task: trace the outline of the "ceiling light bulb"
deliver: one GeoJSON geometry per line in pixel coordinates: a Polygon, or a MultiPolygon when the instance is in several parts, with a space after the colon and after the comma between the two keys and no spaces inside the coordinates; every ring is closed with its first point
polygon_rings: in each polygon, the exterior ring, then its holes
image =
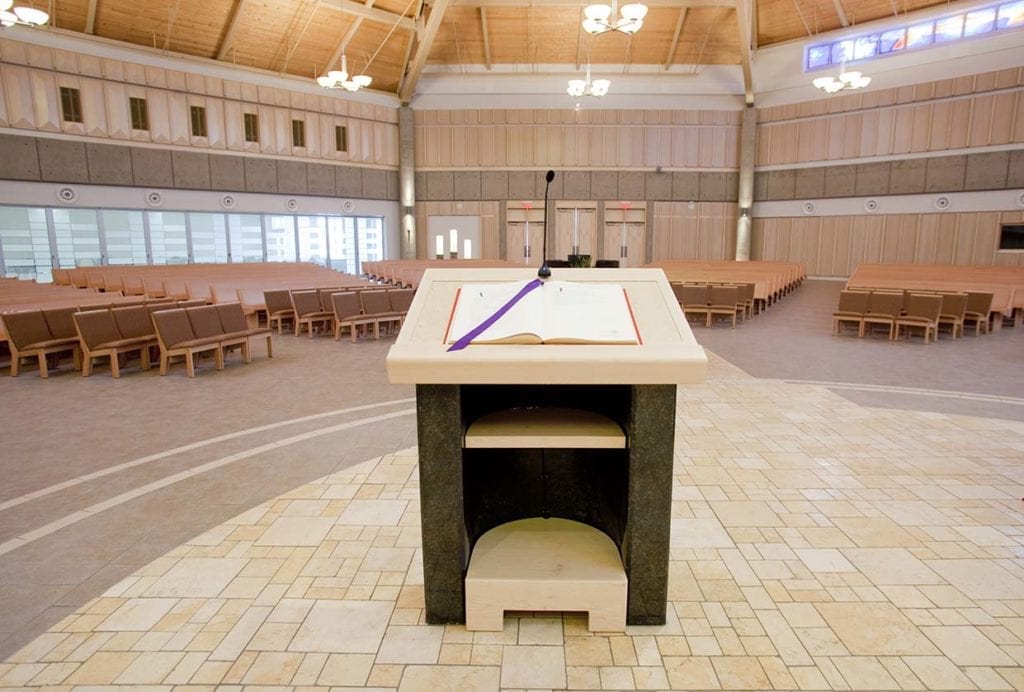
{"type": "Polygon", "coordinates": [[[643,24],[642,20],[620,19],[616,26],[616,29],[623,33],[630,35],[634,34],[642,28],[643,24]]]}
{"type": "Polygon", "coordinates": [[[328,77],[335,82],[343,82],[348,79],[348,75],[346,71],[336,70],[332,70],[328,72],[328,77]]]}
{"type": "Polygon", "coordinates": [[[334,81],[331,77],[327,76],[319,76],[316,81],[320,86],[325,88],[329,88],[333,85],[334,81]]]}
{"type": "Polygon", "coordinates": [[[839,80],[844,83],[850,84],[860,79],[861,75],[860,71],[851,71],[849,72],[844,72],[839,75],[839,80]]]}
{"type": "Polygon", "coordinates": [[[641,3],[633,3],[622,6],[620,9],[621,16],[629,20],[643,20],[648,12],[647,6],[641,3]]]}
{"type": "Polygon", "coordinates": [[[832,84],[833,78],[831,77],[817,77],[812,82],[813,86],[820,89],[826,89],[828,85],[832,84]]]}
{"type": "Polygon", "coordinates": [[[852,88],[858,88],[856,89],[865,88],[871,81],[871,77],[864,76],[860,76],[855,80],[851,84],[852,88]]]}
{"type": "Polygon", "coordinates": [[[585,31],[591,34],[596,35],[609,30],[609,27],[594,19],[588,18],[583,20],[582,26],[585,31]]]}
{"type": "Polygon", "coordinates": [[[584,10],[584,14],[587,19],[592,19],[598,21],[607,21],[611,14],[612,9],[609,5],[601,4],[593,4],[588,6],[584,10]]]}
{"type": "Polygon", "coordinates": [[[360,87],[368,87],[372,82],[372,78],[367,75],[356,75],[351,79],[360,87]]]}
{"type": "Polygon", "coordinates": [[[0,0],[0,12],[8,12],[13,5],[13,0],[0,0]]]}
{"type": "Polygon", "coordinates": [[[34,25],[41,25],[46,23],[50,16],[44,11],[28,7],[15,7],[14,12],[18,19],[27,24],[34,25]]]}
{"type": "Polygon", "coordinates": [[[10,12],[6,11],[0,11],[0,26],[5,27],[9,27],[15,25],[18,21],[17,16],[10,12]]]}
{"type": "Polygon", "coordinates": [[[607,94],[610,86],[610,80],[604,79],[593,80],[591,87],[591,92],[593,96],[603,96],[607,94]]]}

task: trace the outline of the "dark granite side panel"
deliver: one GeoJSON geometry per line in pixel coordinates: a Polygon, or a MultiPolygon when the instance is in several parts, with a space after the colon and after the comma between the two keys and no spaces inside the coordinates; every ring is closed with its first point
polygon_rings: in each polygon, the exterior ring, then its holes
{"type": "Polygon", "coordinates": [[[38,153],[40,176],[43,181],[89,183],[89,177],[85,143],[80,142],[43,138],[37,138],[36,143],[38,153]]]}
{"type": "Polygon", "coordinates": [[[261,193],[278,193],[277,168],[274,159],[245,158],[244,163],[246,191],[261,193]]]}
{"type": "Polygon", "coordinates": [[[301,195],[308,194],[307,171],[307,163],[300,161],[292,161],[277,159],[276,164],[277,191],[282,194],[297,194],[301,195]]]}
{"type": "Polygon", "coordinates": [[[453,178],[453,193],[454,199],[471,201],[481,199],[481,171],[455,171],[453,178]]]}
{"type": "Polygon", "coordinates": [[[454,176],[452,171],[427,171],[425,175],[426,179],[426,199],[433,201],[450,201],[454,199],[453,195],[454,189],[454,176]]]}
{"type": "Polygon", "coordinates": [[[646,199],[654,201],[667,201],[672,199],[672,175],[664,172],[646,172],[645,178],[646,199]]]}
{"type": "Polygon", "coordinates": [[[211,189],[211,179],[209,155],[204,152],[195,152],[173,151],[172,156],[172,164],[175,188],[207,190],[211,189]]]}
{"type": "Polygon", "coordinates": [[[39,155],[37,149],[37,139],[33,137],[12,135],[0,134],[0,152],[4,152],[0,159],[0,179],[27,180],[36,181],[40,179],[40,172],[39,155]]]}
{"type": "Polygon", "coordinates": [[[361,197],[368,199],[385,199],[387,196],[387,181],[385,171],[381,169],[374,169],[364,168],[362,171],[362,190],[361,197]]]}
{"type": "Polygon", "coordinates": [[[85,145],[89,171],[90,183],[94,184],[117,185],[132,185],[133,181],[131,148],[130,147],[89,142],[85,145]]]}
{"type": "Polygon", "coordinates": [[[133,177],[135,185],[145,187],[153,187],[172,188],[174,184],[174,177],[170,150],[139,148],[132,147],[131,152],[133,177]]]}
{"type": "Polygon", "coordinates": [[[591,194],[590,171],[582,171],[574,170],[564,172],[562,185],[563,199],[572,200],[588,200],[592,199],[591,194]]]}
{"type": "Polygon", "coordinates": [[[209,158],[211,188],[219,191],[246,191],[245,180],[244,161],[241,157],[211,154],[209,158]]]}

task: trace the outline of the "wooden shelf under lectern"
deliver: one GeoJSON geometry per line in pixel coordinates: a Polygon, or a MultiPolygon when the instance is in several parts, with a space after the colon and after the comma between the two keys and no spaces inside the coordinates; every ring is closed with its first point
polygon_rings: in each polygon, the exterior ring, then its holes
{"type": "Polygon", "coordinates": [[[416,384],[426,618],[429,623],[467,623],[467,627],[491,627],[501,610],[589,610],[592,630],[664,623],[666,609],[676,386],[704,381],[707,358],[695,340],[661,269],[552,269],[552,280],[619,284],[626,290],[642,345],[475,345],[450,353],[443,339],[458,288],[466,284],[524,282],[536,277],[536,269],[427,270],[404,325],[386,360],[391,382],[416,384]],[[564,574],[590,575],[608,560],[607,550],[589,550],[606,538],[626,582],[612,578],[594,594],[593,609],[573,598],[573,579],[537,580],[530,576],[551,559],[545,552],[553,531],[559,541],[575,542],[565,552],[564,574]],[[478,587],[488,570],[512,558],[497,552],[505,542],[520,552],[522,583],[491,583],[468,607],[484,609],[467,615],[467,578],[478,587]],[[625,616],[611,607],[620,588],[626,588],[625,616]],[[537,519],[549,517],[581,525],[571,529],[537,519]],[[485,536],[504,537],[495,544],[485,536]]]}

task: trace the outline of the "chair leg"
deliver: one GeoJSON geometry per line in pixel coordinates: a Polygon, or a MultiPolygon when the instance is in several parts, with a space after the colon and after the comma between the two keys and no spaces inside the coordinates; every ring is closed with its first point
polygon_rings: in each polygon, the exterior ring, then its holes
{"type": "Polygon", "coordinates": [[[214,351],[215,366],[218,371],[221,371],[225,369],[224,347],[218,346],[214,351]]]}
{"type": "Polygon", "coordinates": [[[242,355],[243,363],[248,364],[252,362],[250,343],[247,338],[242,344],[242,355]]]}
{"type": "Polygon", "coordinates": [[[190,350],[185,351],[185,357],[186,373],[189,378],[195,378],[195,372],[194,353],[190,350]]]}
{"type": "Polygon", "coordinates": [[[110,353],[110,364],[112,377],[116,379],[120,377],[119,362],[119,354],[116,350],[110,353]]]}
{"type": "Polygon", "coordinates": [[[266,334],[266,345],[267,355],[268,359],[273,357],[272,346],[272,339],[270,334],[266,334]]]}
{"type": "Polygon", "coordinates": [[[10,377],[18,377],[20,370],[20,366],[21,356],[17,352],[12,349],[10,377]]]}
{"type": "Polygon", "coordinates": [[[144,371],[148,371],[151,367],[149,350],[149,346],[145,346],[140,349],[140,353],[141,369],[144,371]]]}
{"type": "Polygon", "coordinates": [[[46,379],[48,378],[48,373],[47,354],[42,352],[38,354],[37,358],[39,366],[40,376],[41,378],[46,379]]]}
{"type": "Polygon", "coordinates": [[[88,377],[91,375],[92,365],[92,356],[86,354],[83,359],[82,368],[82,377],[88,377]]]}
{"type": "Polygon", "coordinates": [[[169,356],[164,352],[162,350],[160,355],[159,374],[162,376],[168,375],[167,374],[169,366],[169,356]]]}
{"type": "Polygon", "coordinates": [[[82,366],[82,355],[80,347],[76,346],[73,350],[73,363],[76,370],[80,370],[82,366]]]}

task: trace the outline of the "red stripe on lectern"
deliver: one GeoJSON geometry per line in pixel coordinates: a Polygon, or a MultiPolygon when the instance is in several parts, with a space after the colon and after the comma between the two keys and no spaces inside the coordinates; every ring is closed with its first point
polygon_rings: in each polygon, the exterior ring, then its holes
{"type": "Polygon", "coordinates": [[[638,342],[638,345],[643,345],[643,341],[640,335],[638,327],[632,307],[630,302],[625,288],[623,287],[623,292],[634,328],[638,342]]]}
{"type": "Polygon", "coordinates": [[[455,298],[452,306],[442,343],[447,345],[448,341],[448,338],[455,311],[461,292],[461,287],[458,287],[455,298]]]}

